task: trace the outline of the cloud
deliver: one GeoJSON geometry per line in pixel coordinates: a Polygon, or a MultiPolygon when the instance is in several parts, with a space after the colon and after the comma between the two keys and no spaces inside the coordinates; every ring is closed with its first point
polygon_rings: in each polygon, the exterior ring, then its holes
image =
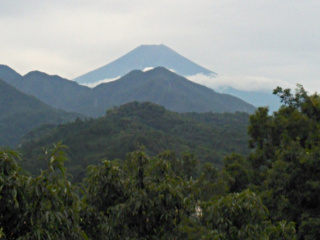
{"type": "MultiPolygon", "coordinates": [[[[119,79],[120,78],[122,77],[120,76],[117,77],[108,79],[104,79],[93,83],[81,84],[82,85],[92,88],[93,88],[99,85],[100,84],[104,83],[108,83],[119,79]]],[[[150,71],[154,69],[154,67],[147,67],[142,70],[144,72],[150,71]]],[[[174,70],[170,69],[169,69],[170,71],[175,72],[174,70]]]]}
{"type": "Polygon", "coordinates": [[[82,85],[92,88],[93,88],[101,84],[106,83],[112,82],[119,79],[120,77],[121,76],[113,78],[101,80],[93,83],[81,84],[82,85]]]}
{"type": "Polygon", "coordinates": [[[231,87],[239,90],[254,91],[271,92],[269,91],[279,86],[286,88],[294,88],[295,85],[284,81],[280,79],[274,79],[265,77],[257,76],[242,76],[220,75],[216,76],[218,77],[204,75],[202,74],[195,75],[186,77],[192,81],[203,85],[216,90],[222,89],[227,87],[231,87]]]}
{"type": "MultiPolygon", "coordinates": [[[[144,72],[149,71],[154,69],[154,67],[147,67],[142,70],[144,72]]],[[[168,70],[174,73],[177,72],[173,69],[167,68],[168,70]]]]}
{"type": "Polygon", "coordinates": [[[155,68],[153,67],[147,67],[142,70],[144,72],[149,71],[155,68]]]}
{"type": "Polygon", "coordinates": [[[106,64],[116,59],[142,44],[154,44],[163,43],[200,65],[220,74],[221,82],[231,82],[243,86],[240,82],[253,83],[254,78],[259,82],[253,87],[258,89],[263,81],[269,88],[272,84],[299,83],[315,88],[320,75],[320,56],[318,23],[320,22],[320,0],[285,0],[281,1],[271,0],[224,0],[200,0],[195,4],[193,0],[159,1],[131,0],[133,1],[115,0],[106,1],[100,0],[78,0],[62,1],[36,0],[32,1],[16,0],[14,1],[1,1],[0,16],[1,42],[0,49],[1,63],[11,66],[19,72],[24,73],[36,69],[53,74],[58,74],[70,79],[74,78],[106,64]]]}

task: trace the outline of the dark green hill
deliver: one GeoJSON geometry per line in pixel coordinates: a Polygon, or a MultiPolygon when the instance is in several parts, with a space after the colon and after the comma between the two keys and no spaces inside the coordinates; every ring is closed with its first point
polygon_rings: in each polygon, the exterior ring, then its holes
{"type": "Polygon", "coordinates": [[[34,128],[46,123],[59,124],[76,119],[81,114],[70,113],[60,110],[55,109],[49,106],[32,96],[30,96],[20,91],[1,80],[0,81],[0,146],[13,146],[19,143],[23,135],[34,128]]]}
{"type": "Polygon", "coordinates": [[[146,72],[136,70],[115,81],[98,85],[98,86],[92,89],[80,85],[75,82],[65,79],[55,75],[54,76],[43,73],[37,71],[31,72],[24,76],[19,81],[5,80],[9,83],[13,85],[22,91],[35,96],[49,105],[69,111],[79,112],[86,115],[95,117],[104,115],[107,109],[133,101],[149,101],[163,106],[170,110],[180,112],[205,112],[209,111],[218,112],[229,112],[242,111],[252,113],[256,108],[240,99],[227,94],[220,94],[208,88],[190,81],[162,67],[159,67],[146,72]]]}
{"type": "Polygon", "coordinates": [[[245,113],[237,113],[233,114],[229,113],[220,114],[216,113],[187,113],[181,114],[165,110],[165,108],[154,104],[133,102],[120,107],[116,107],[108,111],[107,116],[92,120],[78,121],[59,126],[55,128],[41,129],[29,135],[29,141],[24,143],[21,149],[24,158],[30,160],[21,162],[27,169],[33,172],[45,167],[46,163],[37,161],[39,155],[43,152],[43,147],[51,147],[53,143],[61,140],[69,147],[67,150],[70,160],[67,165],[71,173],[77,180],[83,176],[86,168],[89,164],[98,164],[102,158],[113,159],[119,158],[124,160],[126,153],[134,150],[140,145],[146,146],[147,151],[150,155],[154,155],[167,149],[173,150],[180,153],[185,151],[195,153],[200,160],[204,162],[212,162],[218,167],[222,165],[222,157],[231,152],[247,153],[247,127],[249,115],[245,113]],[[34,136],[44,135],[36,138],[34,136]]]}

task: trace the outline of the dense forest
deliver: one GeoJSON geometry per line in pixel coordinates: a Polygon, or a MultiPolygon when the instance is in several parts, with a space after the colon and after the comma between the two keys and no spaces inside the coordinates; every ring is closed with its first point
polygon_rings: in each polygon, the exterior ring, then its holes
{"type": "Polygon", "coordinates": [[[73,181],[79,181],[85,174],[87,165],[98,164],[101,159],[118,159],[125,160],[127,153],[135,150],[140,146],[145,146],[148,156],[155,156],[165,150],[170,149],[179,155],[185,152],[193,152],[202,163],[209,162],[221,170],[224,156],[232,152],[244,154],[249,154],[247,128],[250,116],[246,113],[188,113],[179,113],[168,111],[162,106],[147,102],[133,102],[108,110],[106,116],[96,119],[79,120],[59,126],[47,125],[31,132],[24,138],[24,142],[19,150],[22,154],[22,167],[34,174],[38,173],[40,169],[45,169],[47,163],[40,158],[45,149],[52,147],[52,143],[61,141],[69,147],[65,150],[69,160],[65,165],[73,176],[73,181]]]}
{"type": "Polygon", "coordinates": [[[279,87],[273,92],[282,99],[282,107],[271,115],[267,108],[261,107],[249,118],[249,143],[251,150],[248,155],[234,153],[223,158],[224,166],[220,171],[210,163],[201,163],[195,154],[187,153],[176,153],[172,151],[164,151],[154,156],[148,155],[148,149],[138,148],[127,155],[124,161],[108,159],[88,167],[85,176],[79,184],[70,183],[69,174],[64,164],[67,159],[64,145],[58,143],[51,149],[47,149],[42,157],[47,164],[46,168],[34,177],[30,175],[18,165],[19,153],[1,148],[0,158],[0,238],[5,239],[226,239],[289,239],[309,240],[320,239],[320,209],[319,205],[320,193],[320,98],[318,94],[308,95],[302,86],[298,86],[295,93],[279,87]]]}

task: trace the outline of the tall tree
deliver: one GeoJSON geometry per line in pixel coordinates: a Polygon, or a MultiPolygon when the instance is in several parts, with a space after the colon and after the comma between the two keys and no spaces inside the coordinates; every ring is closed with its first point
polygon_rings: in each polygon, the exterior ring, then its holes
{"type": "Polygon", "coordinates": [[[298,85],[295,93],[292,93],[290,89],[283,89],[279,87],[275,89],[274,93],[280,97],[283,103],[282,107],[272,115],[268,115],[267,109],[263,108],[258,109],[255,114],[250,117],[250,122],[249,131],[251,138],[251,145],[253,152],[249,158],[254,169],[254,183],[260,188],[264,202],[270,211],[270,218],[275,221],[284,219],[288,221],[295,221],[299,236],[299,239],[318,239],[319,235],[318,231],[319,225],[320,206],[318,202],[320,198],[320,116],[320,97],[317,93],[310,95],[306,92],[302,86],[298,85]]]}

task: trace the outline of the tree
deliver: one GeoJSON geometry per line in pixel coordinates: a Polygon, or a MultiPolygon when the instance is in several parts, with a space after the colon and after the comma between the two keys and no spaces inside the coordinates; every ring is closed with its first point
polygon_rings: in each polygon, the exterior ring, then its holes
{"type": "Polygon", "coordinates": [[[297,237],[294,223],[283,221],[273,223],[268,220],[269,216],[267,208],[263,205],[259,196],[249,190],[247,190],[240,193],[235,193],[229,194],[223,197],[219,197],[207,202],[203,202],[200,207],[200,211],[192,217],[185,219],[184,223],[180,226],[180,231],[185,234],[183,236],[188,239],[225,240],[251,240],[255,239],[278,240],[295,240],[297,237]]]}
{"type": "Polygon", "coordinates": [[[246,159],[242,156],[238,154],[232,154],[224,158],[224,171],[229,177],[230,192],[240,192],[246,189],[252,180],[253,171],[251,166],[247,159],[246,159]]]}
{"type": "Polygon", "coordinates": [[[79,205],[78,196],[75,189],[67,179],[64,164],[65,159],[62,144],[57,144],[53,150],[47,152],[48,169],[44,171],[38,176],[34,178],[23,174],[15,161],[17,155],[11,151],[1,151],[0,156],[0,164],[1,174],[0,179],[1,183],[0,192],[0,225],[3,229],[2,235],[6,235],[6,239],[87,239],[86,235],[79,226],[79,205]]]}
{"type": "Polygon", "coordinates": [[[275,88],[274,93],[278,95],[283,103],[280,109],[270,117],[266,108],[261,108],[257,110],[255,114],[250,117],[249,133],[251,137],[250,143],[253,151],[249,158],[254,170],[254,182],[261,193],[264,203],[270,211],[270,218],[274,221],[278,221],[283,220],[296,222],[296,226],[299,239],[305,239],[309,238],[317,239],[318,233],[315,226],[318,226],[320,210],[318,202],[320,198],[320,128],[320,97],[317,93],[310,95],[306,92],[302,86],[299,84],[294,94],[289,89],[275,88]]]}
{"type": "Polygon", "coordinates": [[[16,239],[23,234],[27,227],[24,220],[24,216],[28,206],[25,200],[26,190],[26,183],[27,177],[23,175],[21,170],[18,165],[16,159],[19,158],[18,154],[10,150],[0,149],[0,223],[1,233],[0,235],[4,236],[8,239],[16,239]]]}
{"type": "Polygon", "coordinates": [[[113,232],[121,232],[114,220],[111,211],[111,209],[119,204],[123,204],[128,198],[126,194],[125,184],[126,178],[124,175],[123,169],[115,162],[104,160],[101,165],[92,165],[88,167],[87,177],[84,180],[83,200],[81,214],[81,220],[82,218],[81,226],[92,239],[103,239],[108,236],[111,239],[117,239],[117,235],[113,232]]]}
{"type": "Polygon", "coordinates": [[[27,207],[25,213],[25,222],[28,228],[27,232],[19,239],[87,239],[85,232],[80,228],[79,207],[79,199],[74,186],[68,181],[66,171],[64,164],[66,160],[63,150],[64,146],[59,142],[52,150],[46,152],[46,159],[48,163],[48,169],[41,172],[41,174],[35,178],[29,177],[26,187],[28,190],[25,196],[27,207]]]}
{"type": "MultiPolygon", "coordinates": [[[[94,166],[90,167],[88,177],[85,181],[86,187],[84,200],[87,205],[87,210],[83,213],[88,217],[83,217],[84,221],[83,226],[87,225],[92,227],[87,232],[92,238],[96,232],[101,233],[98,238],[123,239],[127,238],[134,239],[158,239],[160,238],[179,239],[179,226],[184,218],[188,217],[195,211],[194,204],[194,179],[182,176],[175,173],[174,163],[169,161],[168,158],[176,158],[172,153],[166,153],[162,154],[158,157],[150,158],[142,151],[136,151],[128,155],[127,160],[122,164],[118,165],[114,162],[104,161],[102,165],[94,166]],[[88,211],[91,212],[88,216],[88,211]]],[[[176,161],[188,164],[194,161],[182,161],[182,159],[176,161]]]]}

